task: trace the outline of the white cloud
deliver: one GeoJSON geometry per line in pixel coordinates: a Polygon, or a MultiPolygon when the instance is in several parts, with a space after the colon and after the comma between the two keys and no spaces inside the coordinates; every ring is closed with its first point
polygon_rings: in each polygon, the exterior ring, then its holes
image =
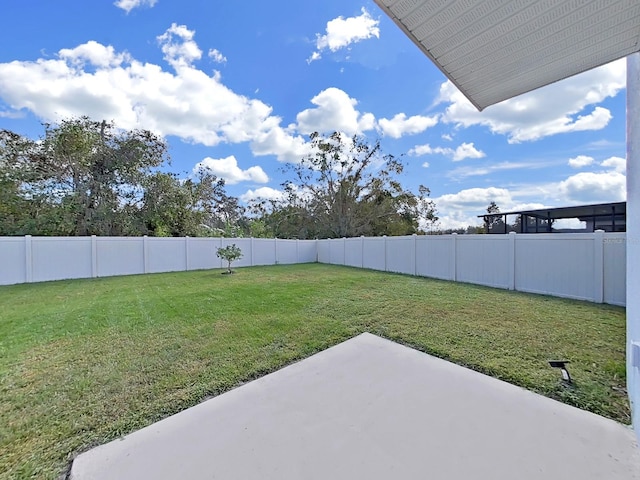
{"type": "Polygon", "coordinates": [[[262,130],[254,136],[250,145],[253,155],[275,155],[280,162],[297,163],[303,158],[312,152],[311,145],[300,136],[294,135],[289,131],[293,129],[285,129],[277,125],[275,125],[270,128],[262,130]]]}
{"type": "Polygon", "coordinates": [[[575,168],[582,168],[590,165],[594,162],[594,158],[593,158],[589,156],[581,155],[576,156],[578,157],[571,158],[569,159],[568,164],[570,167],[575,168]]]}
{"type": "Polygon", "coordinates": [[[413,148],[409,150],[408,154],[412,156],[419,156],[437,154],[446,155],[453,155],[454,150],[450,148],[437,147],[433,148],[428,143],[423,145],[418,145],[413,148]]]}
{"type": "Polygon", "coordinates": [[[446,175],[450,178],[458,179],[476,176],[488,175],[488,174],[499,171],[531,169],[539,169],[555,165],[555,162],[551,161],[547,162],[541,161],[535,161],[513,162],[507,161],[505,162],[493,163],[479,167],[475,166],[462,166],[449,171],[446,175]]]}
{"type": "Polygon", "coordinates": [[[469,158],[481,158],[485,157],[485,153],[475,148],[474,143],[463,143],[455,149],[447,147],[438,147],[432,148],[429,144],[419,145],[408,151],[409,155],[416,156],[439,154],[452,158],[453,161],[460,161],[469,158]]]}
{"type": "Polygon", "coordinates": [[[622,174],[626,174],[626,168],[627,162],[625,158],[617,157],[610,157],[599,164],[604,167],[608,167],[613,168],[614,171],[622,174]]]}
{"type": "Polygon", "coordinates": [[[626,86],[626,71],[624,59],[614,62],[492,106],[480,113],[449,81],[442,84],[438,102],[448,104],[442,118],[447,122],[453,123],[460,127],[479,125],[487,126],[492,132],[507,135],[510,143],[535,140],[548,136],[567,132],[603,129],[607,125],[612,117],[610,111],[597,105],[590,110],[586,108],[599,103],[608,97],[613,97],[626,86]]]}
{"type": "Polygon", "coordinates": [[[129,55],[124,53],[117,54],[112,46],[105,46],[94,41],[89,41],[72,49],[62,49],[58,52],[59,58],[76,67],[81,68],[88,64],[92,65],[99,68],[117,67],[125,61],[129,60],[129,55]]]}
{"type": "Polygon", "coordinates": [[[407,118],[406,114],[402,113],[398,113],[391,119],[383,118],[379,120],[379,126],[384,135],[397,139],[405,135],[410,135],[420,133],[433,126],[438,123],[438,116],[429,117],[417,115],[413,116],[407,118]]]}
{"type": "Polygon", "coordinates": [[[253,190],[250,189],[239,197],[241,201],[247,203],[253,200],[272,200],[276,201],[285,199],[285,194],[283,191],[271,188],[272,187],[260,187],[260,188],[253,190]]]}
{"type": "Polygon", "coordinates": [[[164,54],[164,59],[177,70],[177,69],[191,66],[194,60],[198,60],[202,57],[202,52],[194,40],[195,31],[190,30],[184,25],[178,25],[174,22],[168,30],[163,34],[157,37],[159,43],[164,54]]]}
{"type": "Polygon", "coordinates": [[[463,143],[457,147],[453,154],[453,161],[459,161],[463,160],[467,158],[481,158],[485,157],[485,153],[475,148],[473,143],[463,143]]]}
{"type": "Polygon", "coordinates": [[[452,141],[453,139],[453,137],[449,134],[442,134],[441,137],[444,140],[448,141],[452,141]]]}
{"type": "Polygon", "coordinates": [[[208,53],[208,57],[212,59],[214,62],[219,63],[226,63],[227,59],[219,50],[215,49],[210,49],[208,53]]]}
{"type": "Polygon", "coordinates": [[[321,58],[321,54],[320,53],[316,51],[317,52],[313,52],[311,56],[307,59],[307,63],[310,63],[321,58]]]}
{"type": "Polygon", "coordinates": [[[569,177],[565,180],[559,183],[558,187],[561,194],[570,202],[583,203],[600,203],[618,201],[624,201],[626,198],[626,177],[621,173],[614,171],[601,173],[587,172],[581,172],[575,175],[569,177]]]}
{"type": "Polygon", "coordinates": [[[347,93],[333,86],[322,91],[311,99],[311,103],[318,107],[307,109],[297,114],[298,130],[305,135],[316,131],[322,133],[340,131],[350,135],[359,133],[365,129],[371,129],[375,124],[375,118],[369,112],[361,116],[355,108],[357,101],[349,97],[347,93]]]}
{"type": "Polygon", "coordinates": [[[206,170],[220,178],[224,179],[226,183],[231,185],[244,181],[249,181],[257,183],[266,183],[270,180],[267,175],[260,166],[254,166],[244,170],[240,169],[236,159],[233,155],[228,157],[220,159],[215,159],[208,157],[196,164],[193,170],[195,172],[202,170],[206,170]]]}
{"type": "Polygon", "coordinates": [[[502,188],[491,187],[487,188],[476,188],[466,189],[454,194],[446,194],[434,199],[438,208],[443,208],[449,210],[473,210],[478,212],[477,215],[484,213],[484,212],[492,200],[503,209],[510,206],[514,203],[509,190],[502,188]]]}
{"type": "Polygon", "coordinates": [[[489,204],[494,200],[502,212],[545,208],[544,204],[537,202],[524,202],[515,199],[513,191],[503,188],[489,187],[487,188],[478,188],[466,189],[456,193],[443,195],[434,199],[440,219],[439,228],[443,229],[464,228],[470,225],[482,226],[482,220],[477,216],[484,214],[489,204]]]}
{"type": "Polygon", "coordinates": [[[157,2],[157,0],[117,0],[114,4],[115,6],[124,10],[128,13],[133,9],[146,5],[152,8],[157,2]]]}
{"type": "Polygon", "coordinates": [[[423,168],[428,168],[430,167],[430,163],[428,162],[424,162],[422,165],[423,168]]]}
{"type": "Polygon", "coordinates": [[[358,124],[358,132],[362,132],[372,130],[376,128],[376,123],[375,116],[371,113],[366,113],[359,117],[358,124]]]}
{"type": "Polygon", "coordinates": [[[333,52],[346,47],[352,44],[374,37],[379,38],[379,20],[374,20],[363,7],[360,16],[344,18],[341,16],[327,22],[325,35],[316,34],[316,50],[306,62],[310,63],[321,58],[321,52],[327,49],[333,52]]]}
{"type": "Polygon", "coordinates": [[[61,49],[55,59],[42,58],[35,61],[15,61],[0,64],[0,100],[9,107],[1,116],[12,116],[28,110],[44,121],[55,122],[65,118],[85,115],[97,119],[110,119],[123,129],[145,128],[163,136],[174,135],[186,141],[211,146],[224,142],[234,143],[249,142],[255,155],[276,155],[280,161],[297,161],[308,152],[304,139],[296,135],[293,129],[280,127],[280,118],[272,115],[271,107],[260,101],[236,93],[223,84],[220,74],[208,75],[191,64],[202,54],[194,40],[194,31],[174,24],[158,39],[167,61],[175,67],[175,72],[166,71],[159,65],[139,62],[125,52],[116,52],[112,46],[107,46],[91,41],[73,48],[61,49]]]}
{"type": "Polygon", "coordinates": [[[577,218],[569,218],[565,219],[558,219],[553,222],[553,229],[575,229],[577,230],[586,228],[586,222],[581,221],[577,218]]]}

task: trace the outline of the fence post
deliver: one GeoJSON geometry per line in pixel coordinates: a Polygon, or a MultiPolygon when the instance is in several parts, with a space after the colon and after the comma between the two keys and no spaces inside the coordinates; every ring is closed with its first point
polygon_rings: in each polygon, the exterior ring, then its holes
{"type": "Polygon", "coordinates": [[[91,262],[92,268],[92,278],[96,278],[98,276],[97,253],[97,240],[96,235],[91,235],[91,248],[92,264],[91,262]]]}
{"type": "Polygon", "coordinates": [[[365,239],[364,235],[361,235],[361,257],[361,268],[364,268],[364,241],[365,239]]]}
{"type": "Polygon", "coordinates": [[[413,236],[413,275],[416,276],[417,274],[417,234],[414,233],[413,236]]]}
{"type": "Polygon", "coordinates": [[[452,281],[457,281],[457,233],[453,233],[451,234],[452,240],[452,257],[451,261],[452,269],[452,281]]]}
{"type": "Polygon", "coordinates": [[[387,271],[387,237],[385,234],[383,237],[384,255],[384,271],[387,271]]]}
{"type": "Polygon", "coordinates": [[[274,239],[274,246],[275,264],[277,265],[279,264],[278,259],[278,255],[277,240],[278,240],[276,236],[274,239]]]}
{"type": "Polygon", "coordinates": [[[515,290],[516,266],[516,232],[511,231],[508,236],[509,241],[508,254],[508,290],[515,290]]]}
{"type": "Polygon", "coordinates": [[[346,237],[343,237],[342,240],[342,253],[343,253],[342,257],[342,261],[341,265],[344,266],[346,265],[346,237]]]}
{"type": "Polygon", "coordinates": [[[185,248],[185,271],[188,271],[189,269],[189,236],[185,236],[185,240],[184,244],[185,248]]]}
{"type": "Polygon", "coordinates": [[[148,262],[149,264],[148,255],[148,236],[144,234],[143,239],[143,270],[145,274],[148,273],[148,262]]]}
{"type": "Polygon", "coordinates": [[[596,230],[594,234],[594,303],[603,303],[604,299],[604,230],[596,230]]]}
{"type": "Polygon", "coordinates": [[[25,277],[26,283],[33,283],[33,268],[32,245],[32,235],[25,235],[25,277]]]}
{"type": "Polygon", "coordinates": [[[254,237],[251,237],[250,240],[250,260],[251,266],[254,266],[254,237]]]}

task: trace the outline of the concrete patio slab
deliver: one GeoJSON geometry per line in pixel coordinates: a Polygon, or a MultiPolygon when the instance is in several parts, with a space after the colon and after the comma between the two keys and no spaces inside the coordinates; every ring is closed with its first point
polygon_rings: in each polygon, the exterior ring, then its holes
{"type": "Polygon", "coordinates": [[[198,405],[120,439],[81,454],[75,460],[69,477],[74,480],[138,479],[228,479],[257,480],[430,478],[454,480],[459,479],[561,479],[640,479],[640,453],[632,431],[628,427],[369,334],[364,334],[198,405]]]}

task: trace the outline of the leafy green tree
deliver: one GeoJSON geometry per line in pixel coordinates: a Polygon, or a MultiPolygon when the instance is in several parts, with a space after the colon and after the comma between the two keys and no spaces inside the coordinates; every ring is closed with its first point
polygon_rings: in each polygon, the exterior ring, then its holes
{"type": "Polygon", "coordinates": [[[240,248],[236,244],[232,244],[225,247],[219,248],[217,250],[216,255],[220,258],[228,262],[227,269],[227,273],[231,274],[232,273],[231,265],[233,261],[240,259],[243,255],[240,248]]]}
{"type": "Polygon", "coordinates": [[[506,233],[505,224],[503,220],[503,216],[500,212],[500,208],[495,201],[491,201],[489,205],[486,210],[487,214],[493,214],[491,215],[486,215],[484,218],[485,231],[488,233],[506,233]]]}
{"type": "Polygon", "coordinates": [[[63,121],[57,125],[45,124],[44,138],[35,141],[6,130],[0,130],[0,235],[125,235],[190,236],[235,234],[239,236],[248,228],[243,209],[236,198],[226,195],[224,181],[205,171],[198,172],[186,179],[158,170],[170,161],[164,140],[150,132],[142,130],[123,131],[112,123],[91,121],[87,116],[63,121]]]}
{"type": "Polygon", "coordinates": [[[214,229],[210,224],[217,214],[218,205],[227,198],[224,188],[224,181],[211,174],[200,172],[194,177],[183,180],[173,173],[157,172],[148,177],[144,183],[144,191],[140,213],[145,228],[149,235],[161,236],[209,236],[214,229]]]}
{"type": "Polygon", "coordinates": [[[437,220],[434,202],[428,199],[429,190],[422,186],[419,197],[403,189],[397,178],[403,171],[403,164],[392,155],[382,155],[379,141],[371,145],[361,138],[356,136],[349,138],[337,132],[327,137],[314,132],[310,137],[313,152],[298,163],[288,166],[288,171],[293,175],[293,179],[283,184],[287,199],[261,206],[265,223],[271,228],[275,236],[286,238],[335,238],[344,237],[411,234],[419,232],[420,224],[428,224],[437,220]]]}
{"type": "Polygon", "coordinates": [[[14,185],[19,185],[18,191],[14,191],[14,200],[20,203],[16,196],[28,202],[29,207],[18,223],[22,226],[15,232],[45,235],[113,235],[134,234],[138,232],[128,230],[132,223],[126,217],[136,210],[141,194],[142,182],[151,171],[168,160],[166,144],[161,138],[146,130],[121,131],[113,123],[92,121],[87,116],[63,121],[56,125],[46,123],[44,137],[37,142],[3,130],[0,146],[3,170],[13,173],[14,185]]]}

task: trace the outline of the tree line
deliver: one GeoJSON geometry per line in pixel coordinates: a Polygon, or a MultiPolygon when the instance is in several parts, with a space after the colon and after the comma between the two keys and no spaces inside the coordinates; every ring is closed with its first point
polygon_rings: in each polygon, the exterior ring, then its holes
{"type": "Polygon", "coordinates": [[[278,200],[256,201],[246,205],[227,193],[224,180],[203,169],[184,178],[168,171],[170,160],[166,140],[146,130],[121,130],[112,122],[91,120],[88,116],[64,120],[57,124],[44,124],[44,133],[37,141],[4,129],[0,131],[0,235],[79,236],[245,236],[310,239],[424,233],[425,227],[435,225],[438,219],[435,204],[429,197],[429,189],[421,185],[417,194],[403,188],[399,180],[405,166],[398,158],[382,153],[379,140],[371,144],[359,136],[350,137],[337,133],[325,136],[315,133],[310,136],[311,153],[284,168],[287,178],[283,185],[284,196],[278,200]]]}

